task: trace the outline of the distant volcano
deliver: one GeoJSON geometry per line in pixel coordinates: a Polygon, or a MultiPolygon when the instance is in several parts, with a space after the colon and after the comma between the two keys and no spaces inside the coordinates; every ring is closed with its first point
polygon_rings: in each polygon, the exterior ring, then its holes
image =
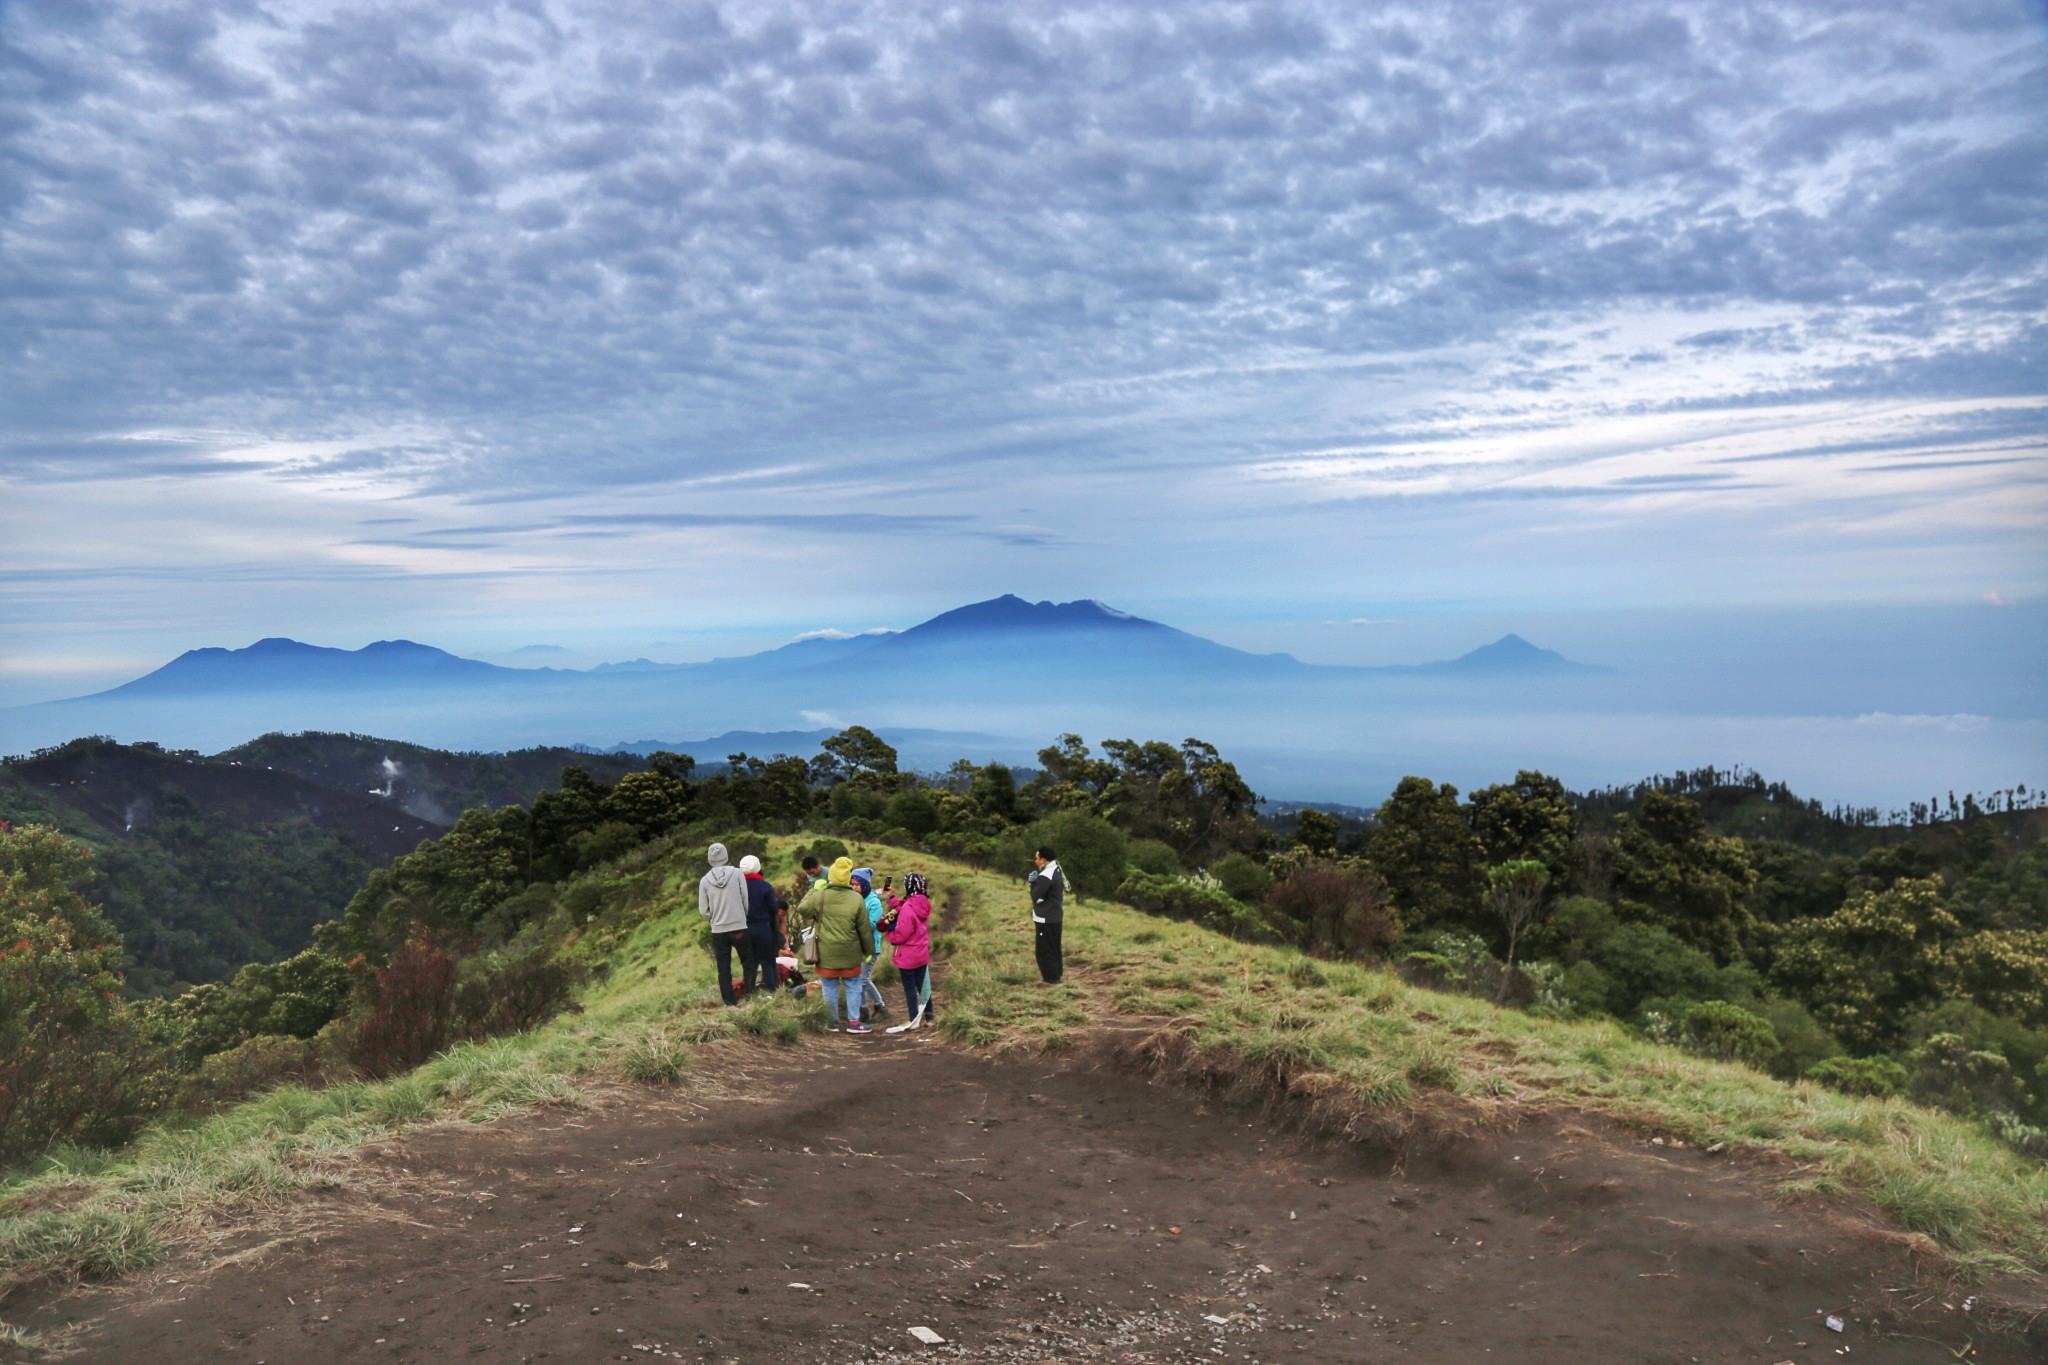
{"type": "Polygon", "coordinates": [[[1417,671],[1471,675],[1513,675],[1575,673],[1601,673],[1609,670],[1575,662],[1556,651],[1536,646],[1517,634],[1509,633],[1493,643],[1475,649],[1453,660],[1415,666],[1417,671]]]}
{"type": "Polygon", "coordinates": [[[352,691],[514,680],[537,671],[505,669],[406,640],[379,641],[353,651],[309,645],[284,637],[268,637],[239,650],[214,647],[189,650],[157,670],[96,696],[130,698],[189,696],[228,692],[305,690],[352,691]]]}

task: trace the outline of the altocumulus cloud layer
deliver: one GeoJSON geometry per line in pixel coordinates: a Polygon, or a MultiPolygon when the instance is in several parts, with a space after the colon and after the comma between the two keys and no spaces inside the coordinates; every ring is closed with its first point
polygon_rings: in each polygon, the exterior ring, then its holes
{"type": "Polygon", "coordinates": [[[2017,3],[1329,5],[502,4],[51,3],[0,8],[0,445],[16,652],[57,658],[111,638],[375,631],[373,609],[445,642],[502,644],[605,614],[622,626],[772,613],[780,595],[940,605],[1013,586],[1121,595],[1130,606],[1229,596],[1269,615],[1361,615],[1390,600],[1692,601],[1674,562],[1740,601],[2037,594],[2043,586],[2048,64],[2041,19],[2017,3]]]}

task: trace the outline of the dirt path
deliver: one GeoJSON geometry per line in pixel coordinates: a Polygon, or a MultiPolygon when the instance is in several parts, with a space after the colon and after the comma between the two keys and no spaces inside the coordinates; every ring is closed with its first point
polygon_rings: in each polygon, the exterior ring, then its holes
{"type": "MultiPolygon", "coordinates": [[[[1925,1340],[1890,1335],[1872,1320],[1914,1271],[1903,1251],[1759,1200],[1753,1177],[1697,1152],[1625,1146],[1584,1131],[1531,1132],[1409,1162],[1317,1147],[1120,1071],[979,1059],[925,1036],[819,1039],[794,1049],[727,1044],[681,1092],[622,1089],[599,1094],[591,1108],[526,1115],[491,1125],[439,1124],[363,1153],[339,1189],[305,1199],[272,1227],[244,1231],[231,1265],[175,1264],[147,1282],[12,1306],[11,1319],[46,1334],[80,1323],[72,1342],[83,1361],[328,1365],[332,1362],[641,1360],[849,1362],[920,1354],[966,1362],[1407,1361],[1449,1362],[1944,1361],[1967,1340],[1961,1313],[1941,1314],[1925,1340]],[[931,1326],[948,1345],[918,1346],[911,1325],[931,1326]]],[[[1976,1361],[2021,1361],[2024,1347],[1980,1340],[1976,1361]]]]}

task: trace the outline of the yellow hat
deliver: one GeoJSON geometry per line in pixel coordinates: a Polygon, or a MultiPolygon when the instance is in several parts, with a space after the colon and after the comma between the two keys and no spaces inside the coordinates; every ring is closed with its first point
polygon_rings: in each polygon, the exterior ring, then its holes
{"type": "Polygon", "coordinates": [[[832,885],[850,886],[853,864],[850,857],[841,856],[831,864],[828,874],[828,880],[832,885]]]}

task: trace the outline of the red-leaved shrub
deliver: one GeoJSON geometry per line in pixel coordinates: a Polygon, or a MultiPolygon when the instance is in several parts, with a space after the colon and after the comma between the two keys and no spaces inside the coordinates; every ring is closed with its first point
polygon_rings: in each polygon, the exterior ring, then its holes
{"type": "Polygon", "coordinates": [[[368,1076],[381,1078],[420,1065],[450,1040],[454,994],[460,966],[454,953],[425,926],[416,924],[407,940],[391,956],[383,967],[374,969],[363,984],[347,1048],[350,1061],[368,1076]]]}
{"type": "Polygon", "coordinates": [[[1304,951],[1335,958],[1358,958],[1382,952],[1399,934],[1399,922],[1384,882],[1369,867],[1309,857],[1294,863],[1268,891],[1266,901],[1270,915],[1304,951]]]}

